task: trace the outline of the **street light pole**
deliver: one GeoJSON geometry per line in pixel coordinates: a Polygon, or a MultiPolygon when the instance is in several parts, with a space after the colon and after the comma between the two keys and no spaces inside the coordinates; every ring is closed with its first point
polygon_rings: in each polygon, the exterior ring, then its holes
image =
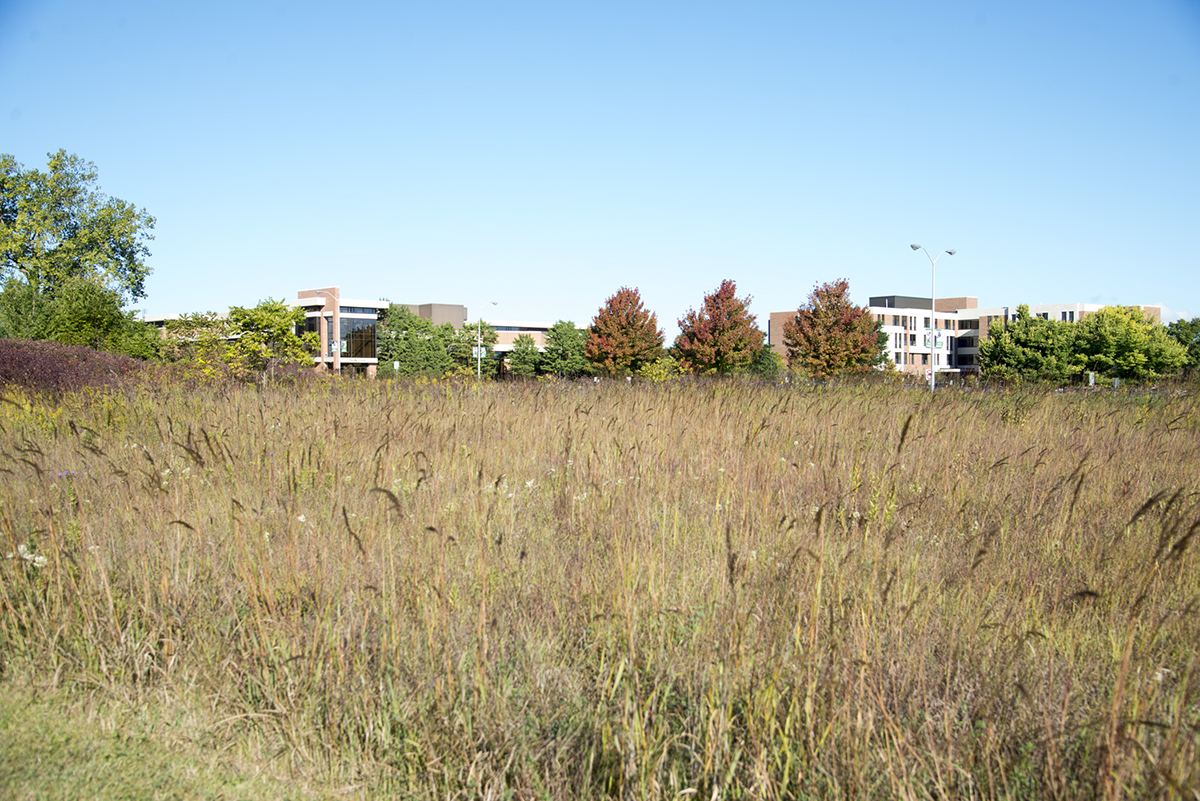
{"type": "MultiPolygon", "coordinates": [[[[931,323],[930,344],[931,358],[936,347],[936,324],[935,309],[936,287],[936,262],[943,255],[947,254],[953,256],[957,251],[953,249],[945,250],[936,258],[932,257],[924,247],[916,244],[909,245],[913,251],[921,250],[925,252],[931,263],[931,323]]],[[[929,369],[930,377],[930,388],[931,392],[935,390],[936,372],[932,357],[929,369]]]]}
{"type": "MultiPolygon", "coordinates": [[[[481,332],[482,326],[482,317],[480,314],[477,327],[477,345],[476,349],[477,363],[477,380],[481,380],[481,361],[483,349],[482,346],[481,332]]],[[[495,306],[498,303],[493,301],[491,305],[495,306]]]]}

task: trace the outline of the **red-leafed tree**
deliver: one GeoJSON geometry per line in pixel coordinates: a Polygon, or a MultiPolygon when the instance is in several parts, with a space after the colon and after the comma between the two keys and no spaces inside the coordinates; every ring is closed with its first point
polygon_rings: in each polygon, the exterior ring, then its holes
{"type": "Polygon", "coordinates": [[[622,287],[605,302],[592,322],[585,350],[586,356],[599,371],[612,375],[625,375],[635,372],[645,365],[656,361],[662,354],[664,334],[657,326],[657,315],[645,309],[637,289],[622,287]]]}
{"type": "Polygon", "coordinates": [[[681,332],[675,340],[675,352],[683,369],[696,373],[726,373],[752,364],[763,346],[763,334],[755,325],[755,316],[747,311],[751,297],[737,299],[735,281],[723,280],[716,292],[706,295],[700,310],[689,310],[678,322],[681,332]]]}
{"type": "Polygon", "coordinates": [[[883,363],[888,342],[880,323],[872,318],[866,307],[856,306],[849,301],[847,280],[841,279],[814,288],[793,319],[785,323],[783,333],[789,368],[803,370],[817,378],[826,378],[842,374],[866,371],[883,363]]]}

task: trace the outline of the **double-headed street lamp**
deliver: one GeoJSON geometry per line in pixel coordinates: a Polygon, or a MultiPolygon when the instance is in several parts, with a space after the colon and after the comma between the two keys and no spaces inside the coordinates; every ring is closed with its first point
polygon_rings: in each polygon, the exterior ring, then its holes
{"type": "MultiPolygon", "coordinates": [[[[935,308],[936,286],[936,262],[944,254],[953,255],[957,252],[953,249],[943,251],[937,258],[932,257],[924,247],[917,244],[910,245],[913,251],[923,250],[931,262],[931,319],[932,330],[930,335],[931,357],[936,347],[936,325],[935,308]]],[[[936,370],[931,358],[930,370],[930,386],[931,392],[935,390],[936,370]]]]}

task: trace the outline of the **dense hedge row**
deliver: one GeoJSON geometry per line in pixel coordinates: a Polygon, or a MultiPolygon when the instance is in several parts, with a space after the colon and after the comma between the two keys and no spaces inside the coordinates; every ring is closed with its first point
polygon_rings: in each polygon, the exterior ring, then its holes
{"type": "Polygon", "coordinates": [[[99,351],[86,347],[45,340],[35,341],[11,339],[0,339],[0,386],[13,385],[36,391],[61,392],[88,387],[117,385],[137,374],[145,363],[127,356],[99,351]]]}

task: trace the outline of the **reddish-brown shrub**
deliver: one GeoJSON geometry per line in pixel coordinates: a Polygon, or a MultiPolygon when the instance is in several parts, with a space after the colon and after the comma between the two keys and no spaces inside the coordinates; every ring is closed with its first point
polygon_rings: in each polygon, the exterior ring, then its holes
{"type": "Polygon", "coordinates": [[[39,341],[0,339],[0,385],[14,385],[35,391],[59,393],[87,387],[116,386],[134,377],[140,370],[144,363],[127,356],[99,351],[84,346],[68,345],[49,340],[39,341]]]}

